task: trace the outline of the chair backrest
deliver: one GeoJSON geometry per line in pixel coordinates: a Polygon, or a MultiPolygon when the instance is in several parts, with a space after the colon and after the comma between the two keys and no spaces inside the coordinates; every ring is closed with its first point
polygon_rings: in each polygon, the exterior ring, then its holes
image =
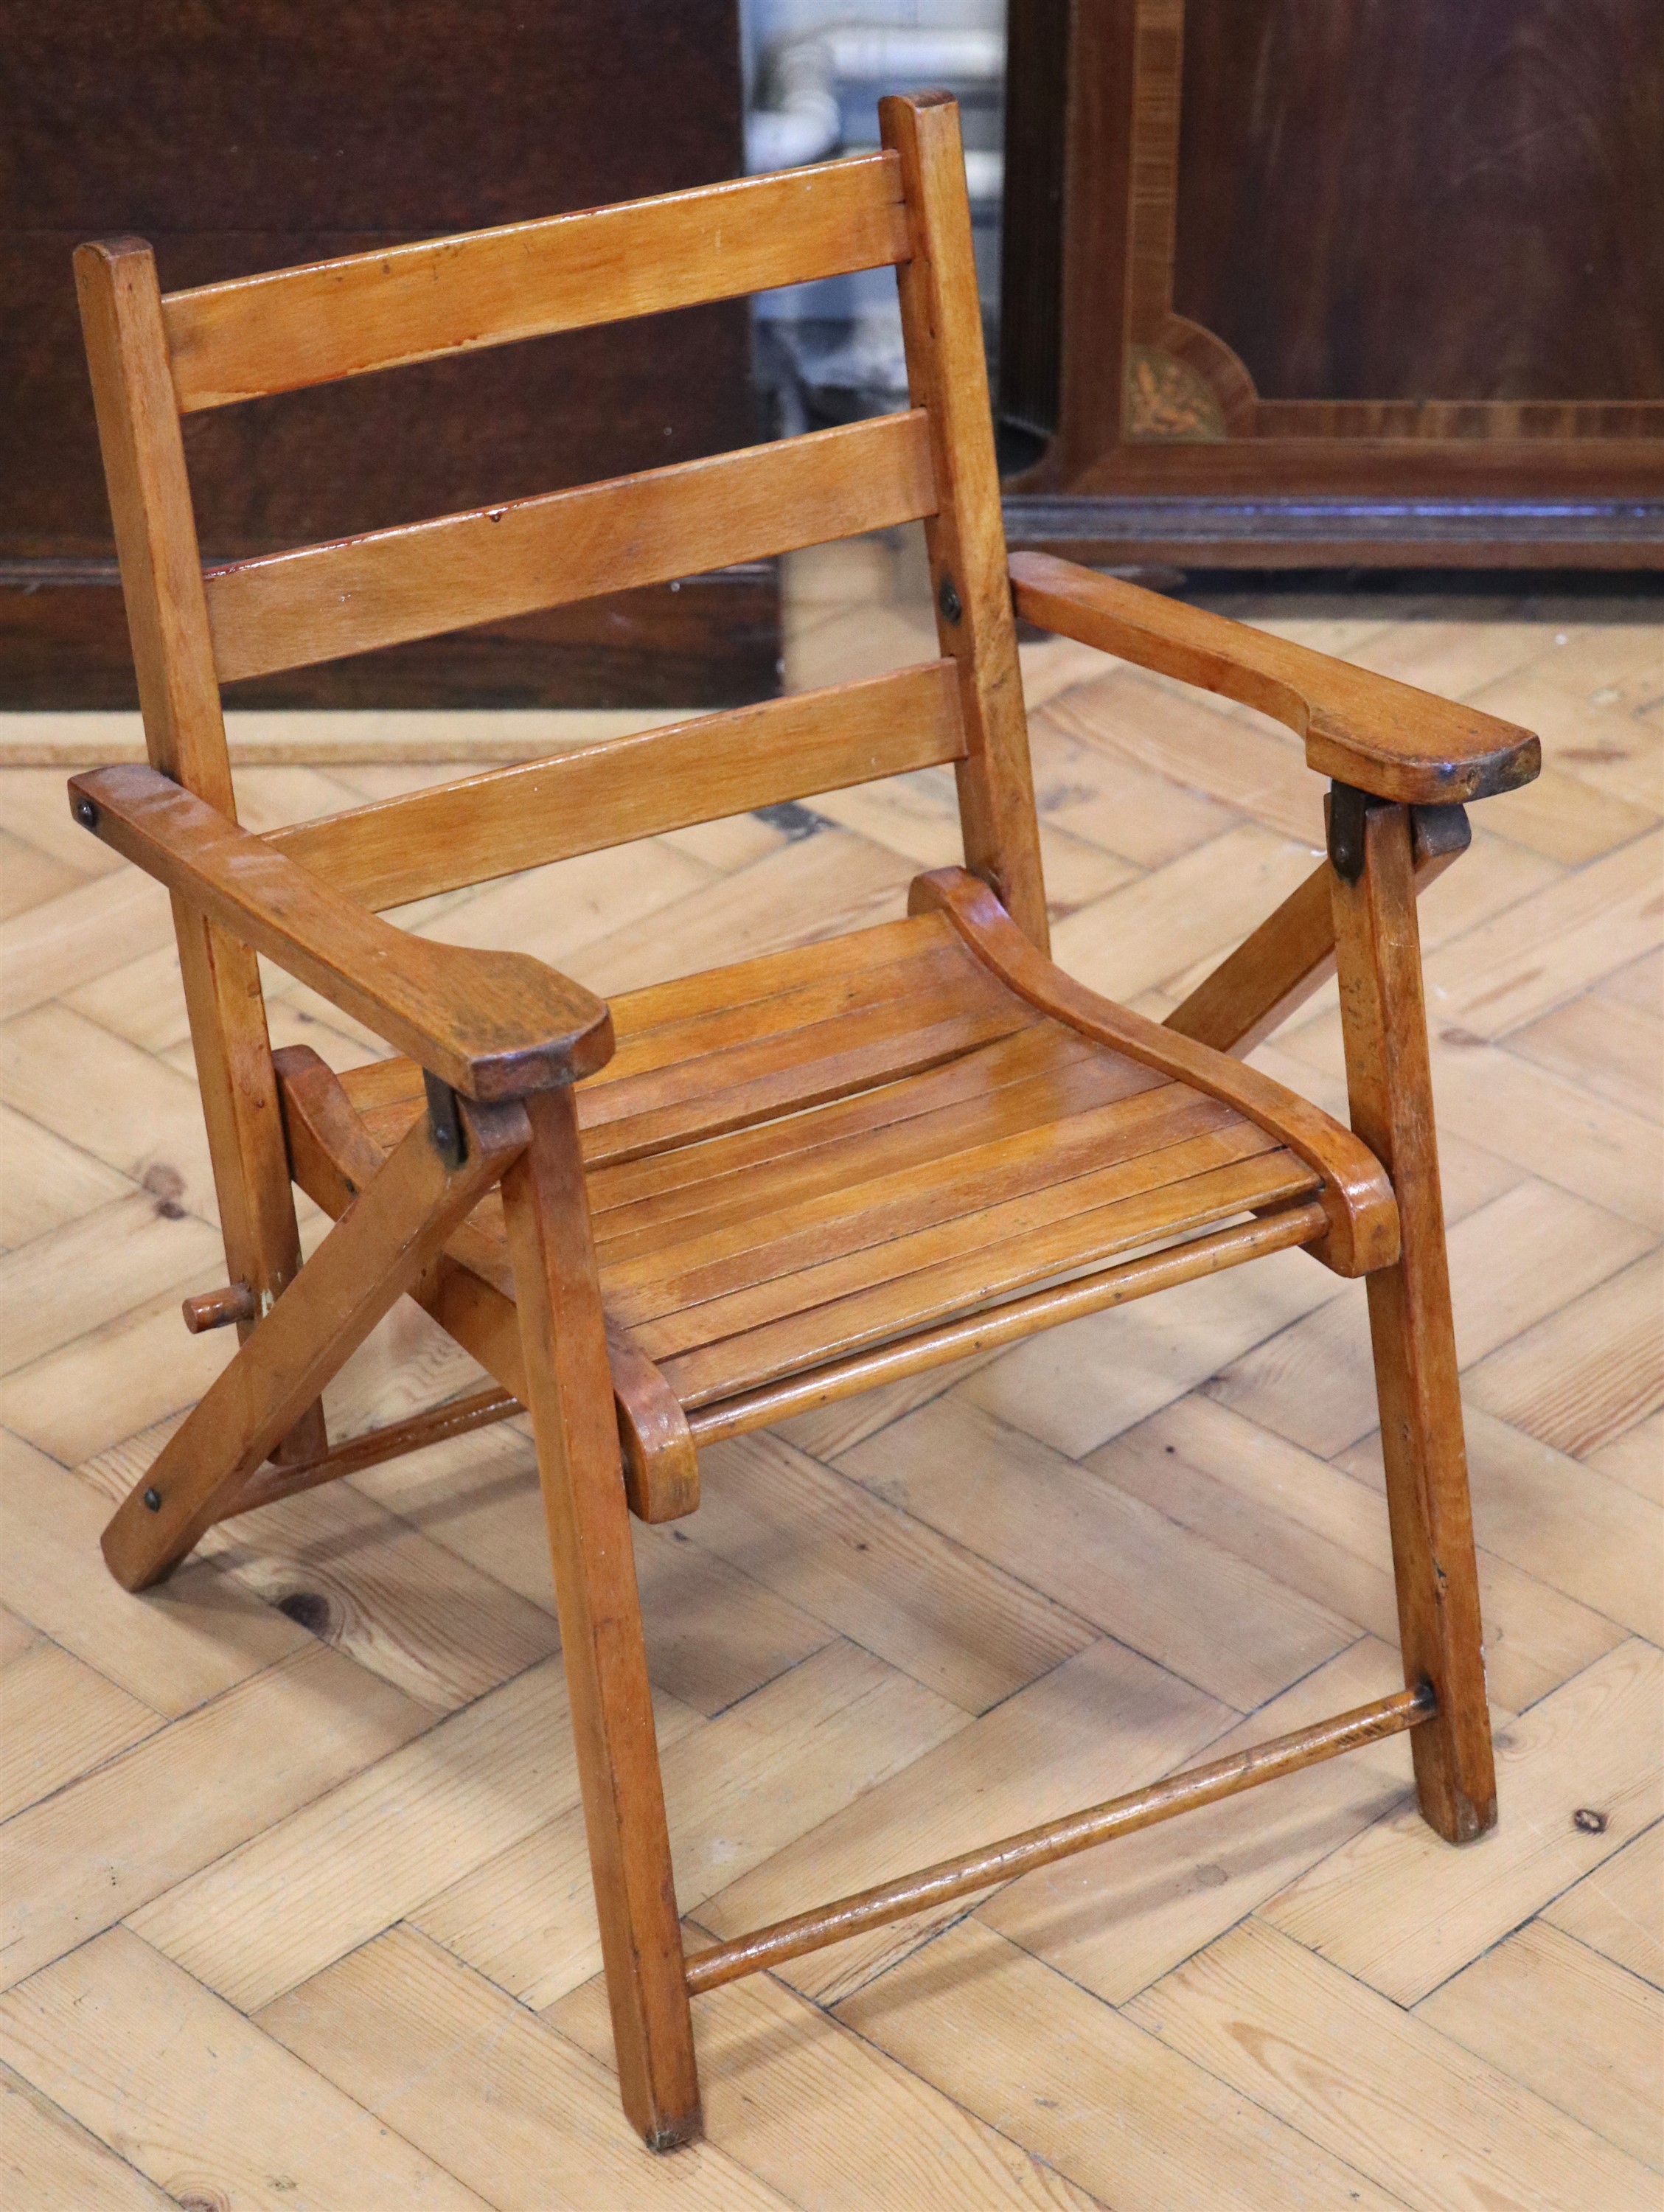
{"type": "Polygon", "coordinates": [[[144,242],[124,239],[81,248],[77,277],[150,756],[155,765],[226,812],[235,811],[218,685],[921,518],[926,526],[942,658],[863,684],[790,697],[462,781],[275,833],[291,854],[378,908],[689,823],[932,763],[956,763],[967,863],[993,883],[1023,927],[1043,945],[1045,915],[956,111],[944,94],[882,102],[882,151],[847,161],[162,295],[144,242]],[[897,268],[913,405],[908,412],[492,507],[202,571],[179,422],[184,414],[422,360],[885,264],[897,268]]]}

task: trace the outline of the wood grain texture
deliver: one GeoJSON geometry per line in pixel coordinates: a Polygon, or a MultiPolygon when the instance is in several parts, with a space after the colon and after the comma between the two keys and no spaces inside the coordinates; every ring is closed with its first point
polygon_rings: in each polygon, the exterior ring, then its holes
{"type": "Polygon", "coordinates": [[[1011,556],[1018,611],[1027,620],[1257,708],[1295,731],[1304,741],[1308,765],[1320,774],[1406,805],[1443,805],[1509,790],[1532,781],[1541,767],[1540,743],[1532,732],[1262,635],[1042,553],[1027,552],[1011,556]]]}
{"type": "Polygon", "coordinates": [[[1368,8],[1332,10],[1316,29],[1296,0],[1087,0],[1070,13],[1037,5],[1013,21],[1008,76],[1007,191],[1023,228],[1007,234],[1002,289],[1002,396],[1028,540],[1096,564],[1156,557],[1185,565],[1496,564],[1558,559],[1657,566],[1658,516],[1625,509],[1625,495],[1658,485],[1664,367],[1656,342],[1660,292],[1641,238],[1661,185],[1655,149],[1663,96],[1644,0],[1618,0],[1578,32],[1555,0],[1484,0],[1471,18],[1414,3],[1389,32],[1368,8]],[[1373,128],[1374,103],[1388,105],[1403,125],[1388,146],[1373,128]]]}
{"type": "Polygon", "coordinates": [[[216,674],[223,683],[495,621],[611,592],[619,592],[913,520],[935,510],[938,496],[923,412],[915,410],[797,438],[238,563],[210,572],[203,584],[216,674]]]}
{"type": "Polygon", "coordinates": [[[530,1140],[509,1170],[503,1193],[531,1407],[537,1439],[595,1891],[625,2112],[653,2149],[696,2139],[702,2126],[675,1893],[601,1310],[573,1097],[565,1090],[529,1101],[530,1140]]]}
{"type": "Polygon", "coordinates": [[[395,929],[154,770],[127,767],[94,771],[72,781],[76,800],[93,809],[94,834],[168,884],[188,908],[206,916],[277,962],[471,1098],[500,1099],[547,1083],[569,1082],[607,1057],[611,1033],[603,1002],[528,956],[450,949],[395,929]]]}
{"type": "Polygon", "coordinates": [[[946,95],[891,96],[879,103],[884,144],[898,156],[914,252],[897,274],[910,395],[927,413],[936,492],[926,532],[940,650],[956,662],[967,749],[957,778],[966,864],[993,883],[1020,927],[1043,951],[1049,940],[1025,720],[1005,555],[977,284],[956,106],[946,95]]]}
{"type": "Polygon", "coordinates": [[[1028,948],[989,891],[962,872],[944,871],[916,879],[912,899],[920,910],[941,909],[1012,988],[1084,1034],[1234,1107],[1278,1137],[1321,1176],[1332,1228],[1326,1255],[1340,1273],[1357,1273],[1390,1264],[1397,1251],[1397,1219],[1384,1171],[1376,1158],[1317,1109],[1229,1059],[1089,992],[1028,948]]]}
{"type": "Polygon", "coordinates": [[[1406,2020],[1398,2008],[1254,1918],[1132,2003],[1133,2020],[1336,2156],[1344,2158],[1400,2201],[1531,2207],[1594,2191],[1616,2212],[1639,2211],[1655,2198],[1657,2177],[1590,2130],[1454,2043],[1406,2020]]]}
{"type": "Polygon", "coordinates": [[[171,294],[163,307],[175,401],[182,414],[470,349],[641,316],[905,259],[910,248],[896,155],[875,155],[378,252],[171,294]]]}
{"type": "Polygon", "coordinates": [[[457,1169],[446,1168],[426,1127],[418,1124],[361,1194],[359,1201],[264,1321],[242,1356],[222,1373],[122,1506],[102,1539],[106,1563],[124,1588],[137,1589],[165,1577],[242,1488],[292,1423],[426,1266],[526,1140],[524,1115],[512,1107],[474,1110],[466,1119],[470,1153],[457,1169]]]}
{"type": "Polygon", "coordinates": [[[267,833],[267,842],[364,904],[380,909],[581,853],[855,783],[956,760],[965,747],[950,663],[941,663],[599,743],[549,760],[535,761],[267,833]]]}
{"type": "Polygon", "coordinates": [[[8,2034],[28,2072],[86,2128],[107,2140],[112,2136],[174,2203],[179,2191],[211,2188],[222,2200],[276,2212],[287,2202],[325,2201],[338,2191],[360,2202],[399,2202],[437,2212],[482,2212],[488,2203],[428,2158],[124,1929],[115,1928],[6,1999],[8,2034]]]}
{"type": "Polygon", "coordinates": [[[1333,871],[1335,927],[1352,1125],[1390,1175],[1399,1208],[1402,1248],[1395,1265],[1370,1277],[1368,1291],[1406,1681],[1430,1680],[1439,1700],[1438,1725],[1421,1734],[1414,1752],[1423,1811],[1447,1841],[1472,1841],[1496,1822],[1497,1809],[1475,1564],[1423,999],[1409,817],[1403,808],[1383,806],[1363,813],[1358,879],[1333,871]]]}
{"type": "Polygon", "coordinates": [[[1552,1925],[1540,1922],[1521,1930],[1421,2002],[1417,2014],[1646,2165],[1664,2169],[1664,1994],[1552,1925]],[[1576,2036],[1561,2036],[1557,2030],[1570,2019],[1580,2023],[1576,2036]]]}
{"type": "MultiPolygon", "coordinates": [[[[166,350],[155,258],[140,240],[77,250],[76,276],[151,768],[234,820],[235,805],[210,639],[194,516],[178,418],[167,383],[166,350]]],[[[176,902],[173,916],[230,1278],[248,1284],[258,1302],[270,1302],[294,1280],[301,1259],[295,1213],[279,1139],[270,1050],[252,951],[198,911],[176,902]]],[[[321,1448],[325,1434],[320,1408],[301,1408],[293,1443],[277,1447],[306,1455],[321,1448]]]]}
{"type": "Polygon", "coordinates": [[[1099,1844],[1395,1733],[1430,1717],[1430,1703],[1418,1692],[1402,1692],[1333,1719],[1170,1778],[1157,1785],[1069,1815],[697,1954],[687,1964],[687,1986],[695,1994],[1042,1868],[1099,1844]]]}
{"type": "MultiPolygon", "coordinates": [[[[1631,2010],[1574,1996],[1510,2003],[1499,1960],[1516,1931],[1563,1934],[1618,1973],[1662,1981],[1654,1618],[1647,1573],[1661,1453],[1657,1416],[1637,1422],[1655,1229],[1626,1216],[1655,1180],[1657,1120],[1595,1079],[1637,1061],[1601,1006],[1649,1016],[1660,969],[1628,957],[1643,902],[1626,868],[1597,866],[1637,835],[1625,817],[1568,818],[1552,856],[1481,827],[1461,871],[1418,902],[1436,979],[1484,1025],[1486,980],[1522,983],[1489,918],[1566,884],[1543,908],[1526,904],[1578,1024],[1563,1026],[1552,1064],[1525,1049],[1540,1011],[1487,1044],[1436,1042],[1445,1202],[1463,1380],[1552,1424],[1558,1446],[1473,1408],[1468,1418],[1490,1686],[1497,1703],[1501,1824],[1479,1849],[1453,1853],[1411,1796],[1410,1744],[1389,1741],[1032,1874],[954,1929],[965,1899],[695,2001],[709,2142],[662,2163],[635,2148],[619,2112],[533,1449],[522,1420],[460,1435],[211,1533],[194,1561],[142,1601],[98,1571],[98,1526],[230,1350],[224,1332],[195,1340],[163,1257],[217,1210],[170,957],[109,944],[105,969],[9,1024],[0,1066],[6,1238],[69,1315],[81,1286],[100,1319],[8,1377],[0,1648],[41,1673],[52,1641],[166,1724],[19,1814],[1,1839],[27,2006],[52,1985],[50,2029],[7,2019],[42,2133],[9,2112],[0,2167],[24,2201],[419,2202],[432,2190],[400,2141],[491,2202],[762,2203],[815,2195],[835,2212],[1094,2201],[1331,2206],[1630,2199],[1618,2130],[1631,2010]],[[131,1914],[178,1950],[159,1981],[99,1947],[107,1917],[131,1914]],[[286,1988],[249,2033],[210,1996],[206,2014],[175,2007],[200,1972],[241,1994],[286,1988]],[[1297,1962],[1285,1982],[1238,1950],[1242,1919],[1283,1929],[1297,1962]],[[1467,1998],[1471,2045],[1414,2009],[1441,1988],[1467,1998]],[[465,1957],[410,1937],[410,1917],[437,1915],[434,1881],[465,1957]],[[1202,1976],[1219,2004],[1217,2045],[1163,2040],[1199,2033],[1202,1976]],[[105,1285],[90,1224],[113,1206],[105,1285]],[[1601,965],[1600,913],[1612,908],[1613,965],[1601,965]]],[[[987,1346],[971,1367],[926,1369],[793,1421],[789,1455],[771,1438],[710,1449],[699,1516],[632,1533],[678,1891],[701,1900],[690,1944],[732,1936],[1390,1692],[1401,1678],[1363,1299],[1327,1272],[1272,1255],[1264,1264],[987,1346]],[[1048,1671],[1043,1623],[1096,1638],[1048,1671]],[[936,1669],[976,1715],[903,1671],[936,1669]]],[[[618,998],[620,1052],[575,1092],[586,1145],[611,1143],[605,1093],[871,1013],[920,969],[932,993],[958,971],[940,915],[895,923],[906,866],[876,840],[940,835],[935,793],[815,830],[806,807],[595,858],[501,894],[446,894],[448,937],[544,946],[589,983],[738,960],[738,968],[618,998]],[[817,931],[883,923],[826,950],[817,931]]],[[[1075,846],[1051,884],[1066,967],[1156,1019],[1309,868],[1250,805],[1284,799],[1186,720],[1167,732],[1189,788],[1090,734],[1106,725],[1097,679],[1035,720],[1043,817],[1075,846]]],[[[859,1181],[865,1163],[1007,1142],[1144,1096],[1162,1079],[1039,1020],[914,1078],[589,1174],[598,1252],[624,1260],[768,1223],[745,1223],[759,1161],[794,1211],[859,1181]]],[[[1554,805],[1625,775],[1640,793],[1657,716],[1653,610],[1502,592],[1457,622],[1398,594],[1238,598],[1239,611],[1454,695],[1505,680],[1506,712],[1600,757],[1565,763],[1554,805]]],[[[859,546],[805,564],[794,619],[812,626],[817,684],[932,648],[917,556],[859,546]]],[[[336,1434],[398,1421],[482,1382],[408,1299],[330,1389],[336,1434]]],[[[239,771],[245,820],[254,831],[433,781],[436,769],[395,765],[239,771]]],[[[124,864],[71,820],[49,770],[8,770],[3,826],[40,854],[90,878],[124,864]]],[[[1332,1016],[1291,1024],[1255,1064],[1343,1112],[1341,1042],[1332,1016]]],[[[298,985],[271,1005],[274,1036],[347,1067],[373,1048],[347,1016],[298,985]]],[[[38,921],[38,973],[68,990],[74,962],[52,953],[54,875],[0,844],[0,886],[38,921]]],[[[352,1078],[367,1117],[394,1144],[421,1109],[413,1066],[352,1078]]],[[[7,1754],[21,1767],[66,1741],[80,1708],[26,1698],[7,1754]]],[[[456,1276],[501,1303],[496,1357],[519,1320],[491,1280],[456,1276]]],[[[1078,1283],[1032,1293],[1067,1316],[1078,1283]]]]}
{"type": "MultiPolygon", "coordinates": [[[[1244,1058],[1334,975],[1334,919],[1327,869],[1321,866],[1255,931],[1190,992],[1163,1024],[1216,1049],[1244,1058]]],[[[1412,837],[1418,897],[1467,851],[1472,838],[1464,810],[1458,806],[1415,808],[1412,813],[1412,837]]]]}

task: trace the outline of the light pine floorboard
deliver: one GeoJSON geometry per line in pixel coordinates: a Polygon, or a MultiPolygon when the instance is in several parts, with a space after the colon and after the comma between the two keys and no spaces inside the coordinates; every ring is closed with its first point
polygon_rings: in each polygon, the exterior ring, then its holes
{"type": "MultiPolygon", "coordinates": [[[[100,1528],[232,1349],[181,1329],[179,1298],[222,1279],[217,1215],[165,900],[69,818],[60,769],[0,769],[0,2198],[35,2212],[185,2204],[295,2212],[642,2207],[1301,2212],[1655,2212],[1664,1977],[1664,1283],[1663,632],[1655,599],[1544,597],[1230,592],[1227,611],[1540,728],[1543,782],[1473,809],[1474,847],[1423,903],[1422,927],[1499,1775],[1501,1826],[1470,1850],[1442,1846],[1414,1813],[1407,1743],[1397,1739],[696,2001],[708,2141],[665,2161],[641,2148],[618,2111],[534,1455],[524,1421],[477,1432],[217,1530],[167,1586],[135,1600],[103,1571],[100,1528]]],[[[713,1449],[693,1521],[633,1530],[681,1899],[695,1947],[1388,1692],[1400,1673],[1363,1292],[1292,1252],[713,1449]]],[[[1022,647],[1054,934],[1066,966],[1159,1018],[1312,865],[1322,795],[1290,734],[1256,715],[1054,641],[1022,647]]],[[[446,943],[519,945],[610,992],[897,915],[913,869],[955,857],[949,777],[931,771],[441,896],[398,918],[446,943]]],[[[239,805],[260,829],[434,782],[517,744],[480,715],[397,723],[265,716],[239,805]]],[[[789,563],[788,681],[828,683],[934,651],[928,576],[916,531],[824,549],[789,563]]],[[[477,1370],[408,1304],[378,1329],[328,1392],[332,1433],[346,1436],[478,1384],[477,1370]]],[[[1345,1113],[1333,987],[1259,1050],[1257,1066],[1345,1113]]],[[[270,1031],[344,1069],[385,1050],[360,1024],[272,972],[270,1031]]],[[[586,741],[598,721],[547,715],[518,750],[586,741]]],[[[90,765],[114,720],[65,718],[90,765]]]]}

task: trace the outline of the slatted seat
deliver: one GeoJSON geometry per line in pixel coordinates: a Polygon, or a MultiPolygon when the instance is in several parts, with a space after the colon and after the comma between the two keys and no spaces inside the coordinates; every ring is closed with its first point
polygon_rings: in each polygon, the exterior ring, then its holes
{"type": "MultiPolygon", "coordinates": [[[[659,1370],[685,1409],[699,1408],[1008,1298],[1025,1290],[1319,1191],[1323,1176],[1247,1115],[1038,1011],[981,963],[940,915],[927,915],[628,994],[612,1001],[616,1055],[576,1091],[603,1297],[610,1319],[659,1370]]],[[[407,1059],[351,1070],[341,1080],[346,1103],[380,1150],[390,1152],[428,1109],[422,1069],[407,1059]]],[[[467,1259],[513,1295],[502,1204],[493,1191],[471,1216],[467,1259]]],[[[1307,1237],[1322,1233],[1321,1208],[1298,1218],[1307,1237]]],[[[327,1205],[337,1187],[320,1177],[313,1194],[327,1205]]],[[[1267,1247],[1244,1238],[1241,1258],[1267,1247]]]]}
{"type": "Polygon", "coordinates": [[[1467,1841],[1495,1820],[1495,1789],[1422,1004],[1415,897],[1466,846],[1465,803],[1535,774],[1537,741],[1513,726],[1037,553],[1005,554],[956,112],[933,94],[881,104],[882,149],[854,160],[164,295],[142,240],[82,247],[76,265],[150,761],[75,777],[76,818],[170,887],[230,1280],[185,1302],[191,1328],[235,1323],[245,1341],[109,1522],[104,1557],[130,1591],[162,1580],[214,1523],[525,1407],[536,1437],[621,2091],[630,2119],[656,2149],[692,2139],[701,2125],[689,2000],[718,1984],[1399,1730],[1411,1729],[1420,1807],[1441,1836],[1467,1841]],[[690,1955],[679,1923],[629,1522],[695,1510],[700,1447],[795,1411],[1284,1249],[1368,1284],[1406,1687],[1345,1715],[690,1955]],[[891,416],[202,571],[180,416],[444,355],[858,269],[896,268],[910,405],[891,416]],[[937,611],[937,658],[863,682],[768,701],[255,835],[238,825],[219,684],[911,520],[922,521],[937,611]],[[1097,997],[1052,963],[1015,615],[1280,718],[1331,786],[1327,859],[1160,1024],[1097,997]],[[752,809],[932,766],[954,769],[965,865],[917,878],[906,919],[603,1001],[525,952],[436,944],[381,917],[430,895],[752,809]],[[320,1394],[371,1328],[408,1294],[476,1357],[491,1385],[372,1433],[331,1443],[320,1394]],[[1248,1066],[1254,1043],[1337,974],[1353,1128],[1248,1066]],[[307,982],[400,1054],[339,1078],[304,1048],[271,1052],[258,957],[307,982]],[[295,1185],[336,1222],[301,1265],[295,1185]]]}

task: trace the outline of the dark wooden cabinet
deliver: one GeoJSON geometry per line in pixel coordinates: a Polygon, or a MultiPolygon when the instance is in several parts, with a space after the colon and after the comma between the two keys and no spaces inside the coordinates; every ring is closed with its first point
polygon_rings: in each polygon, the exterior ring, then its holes
{"type": "Polygon", "coordinates": [[[1664,9],[1656,0],[1012,0],[999,407],[1015,465],[1009,522],[1019,542],[1072,544],[1107,560],[1143,556],[1223,564],[1370,562],[1664,566],[1664,9]]]}
{"type": "MultiPolygon", "coordinates": [[[[272,267],[711,181],[741,170],[742,97],[735,0],[547,0],[537,9],[485,9],[464,1],[165,0],[134,13],[99,0],[0,0],[10,138],[0,363],[9,397],[0,421],[0,706],[129,704],[134,695],[71,276],[71,249],[85,238],[133,232],[151,240],[168,289],[272,267]]],[[[205,559],[329,538],[744,445],[757,436],[746,303],[739,301],[191,416],[185,425],[205,559]]],[[[764,695],[777,686],[778,609],[773,568],[763,566],[578,606],[232,690],[230,704],[719,704],[764,695]]]]}

